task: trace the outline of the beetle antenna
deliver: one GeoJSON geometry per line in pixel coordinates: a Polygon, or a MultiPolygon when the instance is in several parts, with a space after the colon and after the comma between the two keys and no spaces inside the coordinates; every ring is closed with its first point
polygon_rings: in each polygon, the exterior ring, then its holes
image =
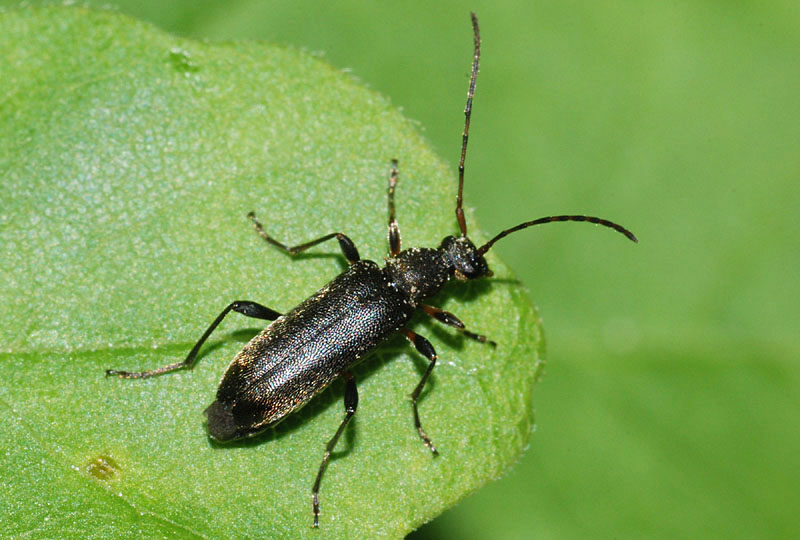
{"type": "Polygon", "coordinates": [[[548,223],[569,221],[586,222],[604,226],[612,229],[624,235],[633,242],[638,243],[638,240],[634,234],[624,227],[608,220],[592,216],[576,215],[561,215],[540,218],[532,221],[522,223],[514,227],[502,231],[477,250],[479,255],[484,255],[497,241],[514,232],[533,226],[548,223]]]}
{"type": "Polygon", "coordinates": [[[480,38],[478,20],[475,13],[471,11],[471,16],[474,33],[474,56],[471,76],[465,109],[465,125],[462,137],[462,145],[459,166],[459,180],[456,211],[456,216],[463,236],[467,236],[467,228],[464,214],[462,206],[463,202],[464,166],[467,146],[471,112],[476,83],[477,76],[479,68],[480,48],[480,38]]]}

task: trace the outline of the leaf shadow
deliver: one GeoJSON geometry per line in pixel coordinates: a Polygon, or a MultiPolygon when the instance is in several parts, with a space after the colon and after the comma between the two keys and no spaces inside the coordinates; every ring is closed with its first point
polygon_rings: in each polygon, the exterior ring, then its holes
{"type": "Polygon", "coordinates": [[[332,259],[337,261],[341,273],[349,266],[344,256],[338,252],[333,253],[331,252],[303,252],[293,255],[283,252],[281,252],[286,259],[290,262],[296,262],[310,260],[316,260],[321,259],[330,260],[332,259]]]}

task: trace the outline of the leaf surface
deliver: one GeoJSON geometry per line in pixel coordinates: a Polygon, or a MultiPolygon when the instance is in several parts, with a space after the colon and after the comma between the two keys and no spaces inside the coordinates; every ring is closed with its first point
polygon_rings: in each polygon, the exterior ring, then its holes
{"type": "MultiPolygon", "coordinates": [[[[224,366],[260,328],[257,321],[232,314],[213,335],[194,370],[138,381],[104,378],[104,369],[149,369],[181,360],[218,313],[233,299],[250,299],[285,312],[345,268],[334,242],[293,260],[256,237],[245,215],[254,209],[272,235],[294,245],[336,230],[350,235],[365,258],[381,261],[386,254],[386,190],[390,159],[399,158],[402,173],[396,201],[404,246],[436,246],[443,236],[457,232],[453,214],[454,174],[432,152],[414,128],[385,99],[317,59],[294,50],[255,43],[207,44],[178,38],[121,15],[78,8],[27,8],[0,13],[0,178],[0,255],[3,261],[0,294],[0,402],[7,420],[0,425],[1,528],[12,537],[43,538],[297,538],[312,535],[310,489],[325,446],[342,418],[342,385],[336,383],[301,411],[258,438],[223,446],[208,440],[202,412],[212,399],[224,366]]],[[[442,454],[434,460],[414,430],[409,397],[427,363],[396,335],[356,369],[360,398],[357,416],[341,441],[323,481],[320,537],[358,538],[401,537],[507,469],[527,444],[533,423],[530,393],[542,363],[540,322],[523,289],[498,260],[489,257],[496,278],[466,285],[455,283],[430,302],[456,313],[472,330],[489,335],[499,347],[483,346],[420,316],[412,326],[436,347],[440,360],[420,403],[422,421],[442,454]]],[[[472,219],[471,238],[485,240],[472,219]]]]}

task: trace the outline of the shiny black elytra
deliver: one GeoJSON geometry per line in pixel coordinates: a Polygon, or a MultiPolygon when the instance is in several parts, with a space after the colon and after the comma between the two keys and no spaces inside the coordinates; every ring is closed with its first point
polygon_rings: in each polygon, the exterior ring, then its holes
{"type": "Polygon", "coordinates": [[[201,346],[230,311],[274,322],[251,340],[229,365],[220,383],[215,401],[206,409],[209,435],[215,440],[224,442],[255,435],[274,425],[305,404],[340,376],[345,380],[345,416],[327,446],[312,489],[313,527],[319,526],[319,486],[330,456],[357,407],[358,395],[354,377],[349,370],[396,331],[402,331],[415,347],[430,363],[411,395],[414,423],[421,439],[435,456],[439,453],[419,422],[417,400],[436,363],[437,354],[428,340],[405,327],[418,308],[436,320],[456,328],[469,338],[494,345],[483,336],[468,331],[460,320],[453,314],[423,303],[424,299],[435,296],[452,276],[463,281],[492,275],[484,256],[494,243],[511,233],[531,226],[558,221],[584,221],[615,229],[636,243],[636,237],[624,227],[602,218],[578,215],[549,216],[526,222],[501,232],[478,248],[469,240],[462,204],[465,159],[472,103],[479,65],[480,41],[478,21],[473,12],[474,57],[465,111],[465,125],[462,137],[456,215],[462,235],[445,237],[438,248],[413,248],[402,250],[399,228],[395,218],[394,193],[398,179],[397,160],[392,160],[388,191],[388,239],[390,254],[383,269],[373,261],[361,260],[354,244],[344,233],[336,232],[291,248],[269,236],[253,213],[248,214],[260,237],[292,256],[335,237],[350,267],[305,301],[284,315],[252,301],[235,301],[225,308],[208,328],[183,361],[140,373],[107,369],[106,374],[129,378],[144,378],[194,366],[201,346]]]}

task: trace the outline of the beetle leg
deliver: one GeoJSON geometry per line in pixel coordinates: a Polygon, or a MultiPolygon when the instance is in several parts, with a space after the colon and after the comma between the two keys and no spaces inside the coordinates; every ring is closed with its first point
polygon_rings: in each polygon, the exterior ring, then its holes
{"type": "Polygon", "coordinates": [[[323,474],[326,468],[331,455],[338,441],[356,410],[358,403],[358,394],[355,379],[350,372],[346,371],[343,374],[345,381],[345,389],[344,398],[345,416],[335,434],[327,444],[325,452],[312,489],[312,500],[314,521],[312,526],[316,529],[319,525],[319,499],[318,495],[323,474]]]}
{"type": "Polygon", "coordinates": [[[389,179],[388,196],[389,222],[388,225],[388,240],[390,248],[390,252],[391,256],[397,256],[401,250],[401,238],[398,224],[395,218],[394,194],[398,179],[398,161],[394,158],[392,161],[391,171],[389,179]]]}
{"type": "Polygon", "coordinates": [[[191,368],[196,360],[197,354],[204,343],[210,335],[222,321],[227,314],[232,310],[245,315],[249,317],[267,320],[274,320],[281,316],[281,314],[269,308],[254,302],[248,301],[234,301],[223,310],[207,329],[182,362],[175,363],[156,369],[139,372],[132,372],[116,370],[106,370],[106,375],[116,375],[122,378],[145,378],[185,368],[191,368]]]}
{"type": "Polygon", "coordinates": [[[474,333],[465,329],[465,326],[458,317],[451,313],[430,305],[421,304],[420,307],[426,314],[441,322],[458,329],[465,336],[482,343],[486,343],[494,347],[496,346],[496,342],[489,340],[486,336],[474,333]]]}
{"type": "Polygon", "coordinates": [[[431,451],[435,455],[439,454],[431,440],[427,435],[421,425],[418,412],[417,400],[436,363],[437,355],[431,343],[425,338],[409,330],[407,328],[404,332],[420,354],[426,357],[430,362],[420,381],[410,396],[412,401],[415,426],[424,443],[431,451]]]}
{"type": "Polygon", "coordinates": [[[344,234],[339,232],[335,232],[305,243],[291,247],[273,238],[267,234],[259,220],[256,218],[255,213],[251,211],[248,216],[252,221],[257,232],[265,241],[293,256],[298,254],[311,247],[333,238],[337,238],[342,252],[350,264],[352,264],[360,260],[359,252],[351,239],[344,234]]]}

